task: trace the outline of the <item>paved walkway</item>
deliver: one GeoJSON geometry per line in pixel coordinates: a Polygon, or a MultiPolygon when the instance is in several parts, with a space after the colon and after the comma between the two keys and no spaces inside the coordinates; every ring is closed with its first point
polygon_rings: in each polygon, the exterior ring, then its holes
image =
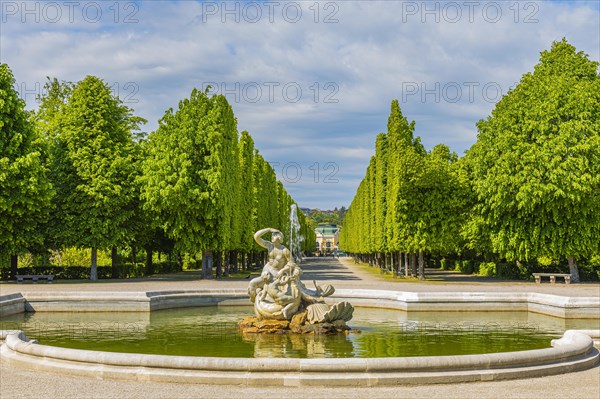
{"type": "MultiPolygon", "coordinates": [[[[577,296],[600,297],[600,284],[596,283],[573,284],[567,285],[562,283],[552,284],[545,282],[541,284],[521,281],[502,281],[452,272],[427,269],[427,281],[421,282],[416,279],[393,278],[379,274],[378,269],[356,264],[349,258],[309,258],[302,266],[304,273],[302,279],[310,286],[310,280],[327,281],[332,282],[335,288],[354,288],[377,289],[417,292],[535,292],[568,296],[577,296]]],[[[30,283],[18,284],[11,282],[0,283],[0,296],[17,292],[76,291],[131,291],[190,290],[208,288],[247,288],[249,279],[201,280],[199,272],[185,272],[177,274],[138,279],[110,280],[100,280],[96,282],[78,281],[57,281],[51,284],[43,283],[34,284],[30,283]]],[[[259,274],[255,272],[252,277],[259,274]]]]}
{"type": "MultiPolygon", "coordinates": [[[[0,362],[0,398],[144,398],[269,398],[296,397],[337,399],[342,398],[398,398],[402,397],[419,398],[521,398],[585,398],[596,399],[600,397],[600,367],[581,372],[533,379],[444,385],[410,386],[383,388],[270,388],[266,389],[222,386],[105,380],[40,373],[11,368],[0,362]]],[[[358,288],[383,289],[418,292],[427,291],[447,292],[451,291],[480,292],[536,292],[572,296],[600,296],[600,284],[538,284],[526,282],[504,282],[447,272],[429,271],[429,281],[394,279],[381,275],[374,269],[354,264],[351,259],[316,258],[310,260],[302,265],[304,271],[303,280],[330,280],[336,288],[358,288]]],[[[0,296],[16,292],[69,291],[143,291],[181,289],[224,288],[247,288],[248,279],[232,280],[200,280],[196,272],[131,280],[88,282],[58,282],[51,284],[26,284],[0,283],[0,296]]]]}

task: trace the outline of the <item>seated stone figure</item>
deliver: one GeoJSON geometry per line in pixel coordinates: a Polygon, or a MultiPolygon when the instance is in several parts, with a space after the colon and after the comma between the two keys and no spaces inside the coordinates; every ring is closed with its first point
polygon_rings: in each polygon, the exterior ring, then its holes
{"type": "Polygon", "coordinates": [[[264,266],[260,277],[255,278],[250,281],[248,292],[250,297],[250,301],[254,304],[258,289],[262,289],[266,283],[272,281],[272,279],[281,277],[278,275],[290,260],[290,252],[286,247],[282,245],[283,235],[279,230],[272,228],[266,228],[255,232],[254,237],[255,241],[262,247],[266,248],[268,252],[268,261],[264,266]],[[264,240],[262,236],[268,232],[272,232],[271,241],[264,240]]]}
{"type": "MultiPolygon", "coordinates": [[[[289,320],[299,309],[302,298],[298,291],[297,285],[293,284],[296,277],[292,274],[281,274],[279,278],[270,278],[263,287],[258,289],[258,293],[255,302],[255,312],[258,318],[263,318],[289,320]]],[[[292,264],[288,264],[281,271],[289,270],[294,268],[292,264]]]]}
{"type": "Polygon", "coordinates": [[[254,304],[255,314],[258,319],[289,320],[297,313],[302,310],[307,310],[307,320],[312,324],[340,320],[347,321],[352,318],[353,308],[348,302],[342,302],[332,306],[325,304],[324,297],[331,295],[336,291],[331,285],[326,285],[322,288],[315,283],[315,290],[311,290],[305,287],[300,278],[302,271],[292,258],[289,250],[282,245],[283,235],[280,231],[272,228],[265,228],[255,233],[254,238],[257,243],[268,250],[268,261],[263,268],[261,276],[251,280],[248,291],[250,299],[254,304]],[[272,232],[271,241],[264,240],[262,236],[268,232],[272,232]]]}

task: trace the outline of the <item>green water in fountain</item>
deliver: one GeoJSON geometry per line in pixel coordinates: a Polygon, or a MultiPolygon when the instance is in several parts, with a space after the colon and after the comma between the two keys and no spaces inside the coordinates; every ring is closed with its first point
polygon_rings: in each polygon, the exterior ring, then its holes
{"type": "Polygon", "coordinates": [[[252,308],[245,306],[225,306],[176,309],[143,313],[29,313],[5,317],[0,323],[0,329],[21,329],[31,338],[37,339],[41,344],[70,348],[117,352],[196,356],[314,358],[337,357],[390,357],[454,355],[517,351],[550,347],[551,339],[560,337],[565,329],[578,328],[599,328],[600,320],[566,320],[524,312],[408,312],[367,308],[357,308],[349,325],[354,329],[350,334],[330,336],[306,335],[241,335],[237,329],[237,322],[244,316],[252,314],[252,308]]]}

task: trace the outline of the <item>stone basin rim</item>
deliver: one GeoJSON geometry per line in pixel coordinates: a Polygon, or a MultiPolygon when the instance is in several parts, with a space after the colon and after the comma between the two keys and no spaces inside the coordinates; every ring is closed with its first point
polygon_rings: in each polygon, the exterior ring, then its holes
{"type": "Polygon", "coordinates": [[[561,338],[552,341],[552,348],[513,352],[472,355],[390,358],[287,359],[283,358],[225,358],[155,355],[106,352],[63,348],[38,344],[35,340],[29,340],[22,331],[2,331],[6,341],[0,348],[1,357],[10,364],[31,369],[107,378],[224,384],[284,386],[295,385],[315,385],[332,386],[347,385],[349,377],[355,386],[393,385],[417,383],[465,382],[480,380],[523,378],[583,370],[598,365],[600,357],[589,334],[600,336],[600,330],[587,331],[567,330],[561,338]]]}

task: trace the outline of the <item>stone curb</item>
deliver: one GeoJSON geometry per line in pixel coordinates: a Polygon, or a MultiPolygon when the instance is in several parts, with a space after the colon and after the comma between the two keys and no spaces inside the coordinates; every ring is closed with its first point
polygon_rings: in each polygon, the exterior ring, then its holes
{"type": "MultiPolygon", "coordinates": [[[[377,290],[349,289],[340,289],[331,298],[337,300],[346,300],[358,306],[398,309],[408,311],[528,311],[557,317],[570,318],[600,319],[600,297],[568,297],[555,295],[534,293],[485,293],[433,292],[423,293],[377,290]]],[[[246,290],[238,289],[209,289],[199,290],[132,292],[57,292],[12,294],[0,297],[0,317],[27,311],[71,311],[88,312],[113,311],[134,312],[194,306],[231,305],[249,304],[246,290]]]]}
{"type": "Polygon", "coordinates": [[[10,364],[31,369],[105,378],[257,386],[364,386],[460,382],[523,378],[577,371],[593,367],[599,363],[599,352],[593,346],[591,337],[575,329],[565,332],[562,338],[552,341],[553,348],[528,351],[475,355],[402,358],[336,359],[268,359],[212,358],[115,353],[69,349],[40,345],[30,340],[20,331],[4,333],[6,340],[0,349],[1,357],[10,364]]]}

